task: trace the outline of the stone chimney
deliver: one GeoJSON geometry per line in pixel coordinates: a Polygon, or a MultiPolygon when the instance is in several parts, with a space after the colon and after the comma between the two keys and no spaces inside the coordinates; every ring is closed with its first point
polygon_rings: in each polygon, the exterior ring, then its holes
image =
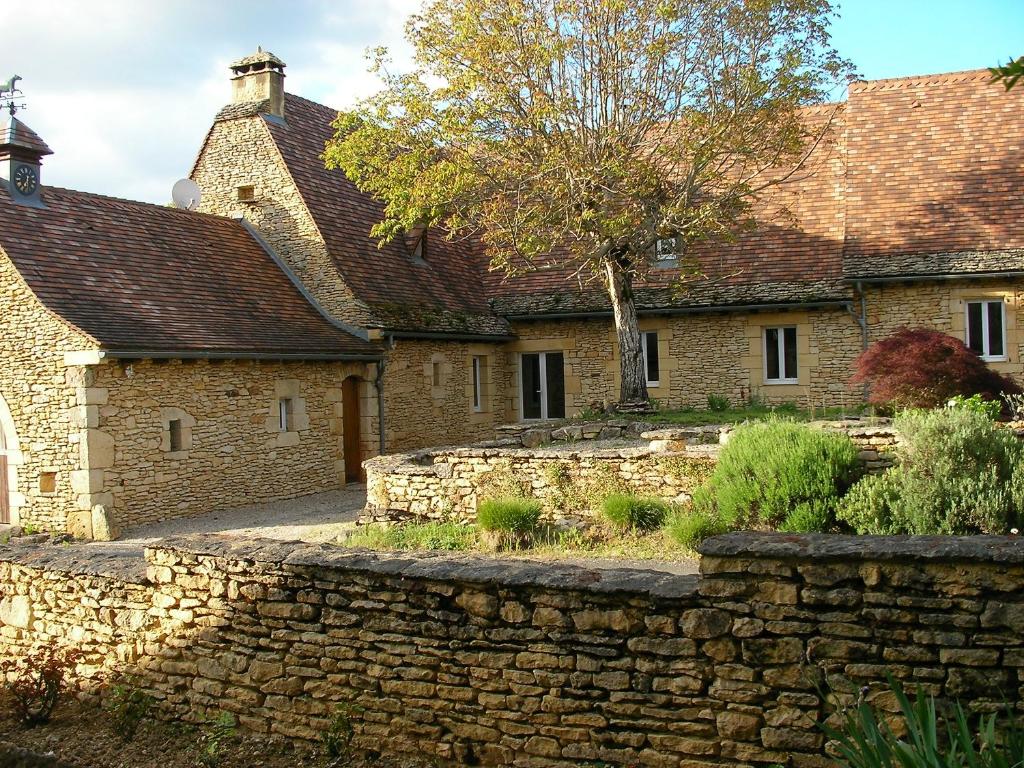
{"type": "Polygon", "coordinates": [[[231,64],[232,76],[232,104],[259,102],[268,102],[260,111],[284,119],[284,73],[285,63],[273,54],[260,48],[256,52],[231,64]]]}

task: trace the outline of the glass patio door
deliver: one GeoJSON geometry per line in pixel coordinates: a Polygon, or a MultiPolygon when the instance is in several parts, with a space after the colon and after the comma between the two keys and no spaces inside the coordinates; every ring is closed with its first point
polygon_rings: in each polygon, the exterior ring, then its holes
{"type": "Polygon", "coordinates": [[[540,353],[523,353],[520,358],[520,386],[522,409],[521,413],[524,420],[565,418],[564,354],[560,352],[542,352],[540,353]]]}

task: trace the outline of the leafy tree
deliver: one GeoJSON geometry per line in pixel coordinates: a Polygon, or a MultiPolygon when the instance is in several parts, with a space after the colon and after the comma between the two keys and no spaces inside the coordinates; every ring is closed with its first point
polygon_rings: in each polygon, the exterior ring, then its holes
{"type": "Polygon", "coordinates": [[[991,83],[1002,81],[1007,91],[1013,88],[1024,75],[1024,56],[1015,60],[1011,60],[1005,65],[988,68],[992,76],[991,83]]]}
{"type": "Polygon", "coordinates": [[[983,360],[960,340],[935,330],[922,328],[914,329],[901,328],[892,335],[873,344],[858,357],[854,364],[856,371],[851,380],[856,383],[867,383],[870,388],[869,403],[884,407],[934,407],[943,405],[960,394],[967,397],[977,394],[988,400],[1000,400],[1003,394],[1017,394],[1022,390],[1013,380],[989,368],[983,360]]]}
{"type": "Polygon", "coordinates": [[[454,235],[480,238],[495,269],[513,273],[556,265],[569,275],[603,282],[612,301],[622,368],[621,402],[647,401],[633,286],[650,269],[658,239],[677,237],[680,248],[706,237],[724,237],[741,225],[753,200],[797,171],[828,130],[829,119],[807,120],[802,107],[819,102],[851,69],[831,48],[827,29],[834,12],[827,0],[434,0],[406,26],[416,62],[408,74],[390,72],[386,50],[377,50],[373,67],[386,83],[382,91],[336,121],[336,135],[325,151],[327,166],[341,168],[354,183],[386,204],[385,218],[372,231],[387,240],[420,226],[440,226],[454,235]]]}

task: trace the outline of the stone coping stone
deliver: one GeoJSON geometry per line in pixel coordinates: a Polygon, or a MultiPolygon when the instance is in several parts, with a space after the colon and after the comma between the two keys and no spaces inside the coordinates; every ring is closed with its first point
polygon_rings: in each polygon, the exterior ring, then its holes
{"type": "Polygon", "coordinates": [[[811,562],[840,560],[847,561],[896,561],[904,563],[925,563],[937,561],[957,561],[1002,564],[1024,564],[1024,537],[984,535],[972,536],[892,536],[813,534],[792,534],[763,532],[741,532],[712,537],[697,547],[700,555],[710,557],[732,557],[758,559],[795,559],[811,562]]]}
{"type": "Polygon", "coordinates": [[[696,596],[697,577],[639,568],[591,568],[577,564],[544,562],[442,553],[388,553],[323,545],[262,539],[240,539],[226,536],[191,535],[161,541],[152,548],[193,557],[210,557],[228,560],[268,564],[292,571],[312,569],[347,571],[486,586],[533,587],[607,594],[624,594],[661,599],[681,599],[696,596]]]}
{"type": "Polygon", "coordinates": [[[0,562],[7,562],[46,571],[79,575],[99,576],[135,584],[146,584],[146,565],[141,548],[112,544],[77,543],[62,545],[36,542],[18,543],[18,539],[12,539],[10,543],[0,546],[0,562]]]}

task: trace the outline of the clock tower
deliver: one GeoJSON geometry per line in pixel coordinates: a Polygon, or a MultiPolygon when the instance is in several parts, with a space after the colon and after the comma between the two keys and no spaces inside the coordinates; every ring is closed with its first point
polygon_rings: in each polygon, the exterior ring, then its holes
{"type": "Polygon", "coordinates": [[[44,203],[40,197],[40,172],[41,158],[53,152],[38,135],[13,115],[0,116],[0,187],[6,188],[14,203],[36,207],[43,207],[44,203]]]}

